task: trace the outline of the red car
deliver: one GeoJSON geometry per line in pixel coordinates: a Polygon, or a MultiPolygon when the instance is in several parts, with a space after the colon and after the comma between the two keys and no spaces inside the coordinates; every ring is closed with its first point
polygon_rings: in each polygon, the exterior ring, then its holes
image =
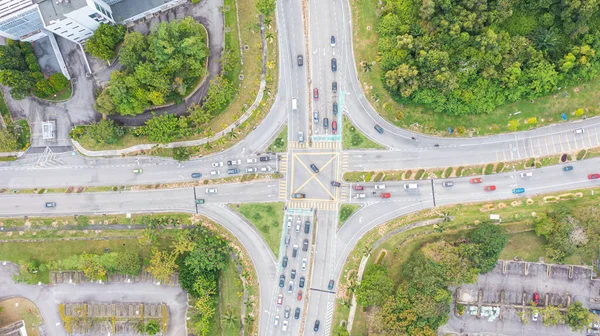
{"type": "Polygon", "coordinates": [[[539,294],[536,292],[534,292],[533,297],[533,301],[535,305],[538,305],[539,303],[539,294]]]}
{"type": "Polygon", "coordinates": [[[494,185],[489,185],[491,186],[486,186],[484,187],[484,191],[492,191],[496,190],[496,186],[494,185]]]}
{"type": "Polygon", "coordinates": [[[332,127],[332,133],[335,134],[337,133],[337,122],[335,121],[333,121],[331,125],[332,127]]]}
{"type": "Polygon", "coordinates": [[[472,178],[471,180],[470,178],[470,183],[473,184],[483,183],[482,182],[482,178],[472,178]]]}
{"type": "Polygon", "coordinates": [[[354,190],[364,190],[364,187],[359,185],[355,185],[351,188],[354,190]]]}
{"type": "Polygon", "coordinates": [[[380,197],[383,198],[390,198],[391,196],[391,194],[389,193],[380,193],[380,197]]]}
{"type": "Polygon", "coordinates": [[[299,290],[297,298],[298,301],[301,301],[302,299],[303,294],[302,290],[299,290]]]}
{"type": "Polygon", "coordinates": [[[283,294],[279,294],[278,296],[277,303],[278,305],[282,305],[283,301],[283,294]]]}
{"type": "Polygon", "coordinates": [[[588,179],[592,180],[593,179],[598,179],[600,178],[600,174],[589,174],[588,177],[588,179]]]}
{"type": "Polygon", "coordinates": [[[319,99],[319,95],[318,88],[314,88],[313,92],[313,96],[314,100],[318,100],[319,99]]]}

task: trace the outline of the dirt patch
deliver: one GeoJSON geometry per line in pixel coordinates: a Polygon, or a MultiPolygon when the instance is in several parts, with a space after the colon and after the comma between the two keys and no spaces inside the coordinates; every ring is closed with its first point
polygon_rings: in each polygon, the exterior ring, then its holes
{"type": "Polygon", "coordinates": [[[37,327],[44,322],[36,306],[29,300],[22,298],[13,298],[1,301],[0,300],[0,305],[3,309],[0,313],[0,328],[5,326],[24,319],[28,335],[40,336],[40,334],[37,327]]]}

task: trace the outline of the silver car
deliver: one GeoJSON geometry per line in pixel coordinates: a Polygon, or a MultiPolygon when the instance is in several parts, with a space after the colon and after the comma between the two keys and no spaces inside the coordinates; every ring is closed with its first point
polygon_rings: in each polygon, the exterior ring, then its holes
{"type": "Polygon", "coordinates": [[[308,259],[304,258],[302,260],[301,268],[302,270],[306,270],[307,264],[307,260],[308,259]]]}
{"type": "Polygon", "coordinates": [[[216,194],[217,192],[217,188],[207,188],[206,190],[206,194],[216,194]]]}

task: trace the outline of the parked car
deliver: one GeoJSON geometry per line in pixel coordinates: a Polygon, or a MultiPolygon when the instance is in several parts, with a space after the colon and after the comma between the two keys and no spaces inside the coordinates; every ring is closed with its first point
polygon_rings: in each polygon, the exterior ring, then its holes
{"type": "Polygon", "coordinates": [[[229,160],[231,161],[227,161],[227,165],[230,166],[235,165],[239,165],[241,164],[241,160],[229,160]]]}
{"type": "Polygon", "coordinates": [[[294,319],[298,320],[300,316],[301,309],[298,307],[296,307],[294,315],[294,319]]]}
{"type": "Polygon", "coordinates": [[[135,168],[137,169],[133,169],[133,173],[136,174],[140,174],[144,171],[143,170],[142,168],[135,168]]]}
{"type": "Polygon", "coordinates": [[[443,183],[442,181],[442,186],[445,187],[450,187],[454,186],[454,182],[452,181],[444,181],[443,183]]]}
{"type": "Polygon", "coordinates": [[[328,289],[331,290],[333,290],[334,284],[334,280],[330,280],[328,285],[328,289]]]}
{"type": "Polygon", "coordinates": [[[46,208],[55,208],[56,206],[56,202],[46,202],[45,205],[46,208]]]}
{"type": "Polygon", "coordinates": [[[200,173],[192,173],[191,176],[193,178],[198,178],[202,177],[202,174],[200,173]]]}
{"type": "Polygon", "coordinates": [[[337,123],[338,122],[334,121],[332,123],[332,132],[333,134],[337,134],[337,123]]]}
{"type": "Polygon", "coordinates": [[[313,91],[313,96],[314,100],[318,100],[319,98],[319,93],[318,88],[314,88],[313,91]]]}
{"type": "Polygon", "coordinates": [[[298,66],[303,66],[303,57],[302,55],[298,55],[297,58],[297,62],[298,66]]]}
{"type": "Polygon", "coordinates": [[[572,171],[574,169],[573,166],[565,166],[564,168],[563,166],[563,171],[567,172],[568,171],[572,171]]]}
{"type": "Polygon", "coordinates": [[[213,162],[212,165],[212,167],[219,167],[223,166],[223,162],[213,162]]]}
{"type": "Polygon", "coordinates": [[[206,194],[216,194],[217,192],[217,188],[208,188],[205,190],[206,194]]]}
{"type": "Polygon", "coordinates": [[[270,161],[270,157],[268,156],[262,156],[261,158],[260,156],[260,161],[262,162],[266,162],[270,161]]]}
{"type": "Polygon", "coordinates": [[[532,321],[536,322],[537,320],[538,322],[539,312],[536,311],[532,313],[532,321]]]}
{"type": "Polygon", "coordinates": [[[308,239],[304,239],[303,243],[302,250],[306,252],[308,250],[309,242],[308,244],[308,239]]]}
{"type": "Polygon", "coordinates": [[[523,188],[514,188],[512,191],[513,194],[520,194],[525,192],[525,189],[523,188]]]}
{"type": "Polygon", "coordinates": [[[337,62],[336,58],[332,58],[331,61],[331,66],[332,72],[336,72],[337,70],[337,62]]]}
{"type": "Polygon", "coordinates": [[[308,259],[304,258],[302,260],[301,268],[302,270],[306,270],[307,264],[307,260],[308,259]]]}
{"type": "Polygon", "coordinates": [[[380,197],[383,198],[390,198],[391,196],[391,194],[389,193],[380,193],[380,197]]]}
{"type": "Polygon", "coordinates": [[[283,268],[287,267],[288,261],[288,257],[286,256],[284,256],[282,260],[282,266],[283,268]]]}
{"type": "Polygon", "coordinates": [[[280,275],[279,283],[279,287],[282,287],[280,288],[284,287],[285,281],[285,275],[283,274],[280,275]]]}
{"type": "Polygon", "coordinates": [[[237,174],[239,173],[239,169],[235,168],[228,169],[228,174],[237,174]]]}
{"type": "Polygon", "coordinates": [[[300,276],[299,283],[299,288],[304,288],[305,282],[305,278],[303,275],[301,278],[300,276]]]}
{"type": "Polygon", "coordinates": [[[258,171],[259,170],[255,167],[249,167],[251,168],[246,168],[246,173],[254,173],[258,171]]]}
{"type": "Polygon", "coordinates": [[[354,190],[364,190],[364,187],[360,185],[355,185],[351,188],[354,190]]]}
{"type": "Polygon", "coordinates": [[[383,134],[383,132],[384,132],[382,127],[378,125],[375,125],[374,128],[378,133],[383,134]]]}
{"type": "Polygon", "coordinates": [[[340,182],[335,181],[331,181],[331,185],[335,187],[339,187],[341,186],[340,182]]]}
{"type": "Polygon", "coordinates": [[[315,164],[311,164],[310,166],[314,173],[319,173],[319,170],[315,164]]]}
{"type": "Polygon", "coordinates": [[[588,179],[592,180],[594,179],[598,179],[600,178],[600,174],[596,174],[598,173],[594,174],[590,174],[588,175],[588,179]]]}
{"type": "Polygon", "coordinates": [[[335,48],[336,42],[335,36],[332,35],[330,39],[330,43],[333,48],[334,46],[335,48]]]}
{"type": "Polygon", "coordinates": [[[487,192],[496,190],[496,186],[494,185],[488,185],[490,186],[485,186],[484,189],[484,191],[488,191],[487,192]]]}
{"type": "Polygon", "coordinates": [[[292,198],[297,199],[302,199],[306,197],[306,195],[302,193],[293,193],[292,196],[292,198]]]}
{"type": "Polygon", "coordinates": [[[471,180],[470,178],[470,183],[473,184],[483,183],[482,182],[482,178],[472,178],[471,180]]]}
{"type": "Polygon", "coordinates": [[[316,320],[314,326],[313,330],[316,332],[319,330],[320,322],[319,320],[316,320]]]}
{"type": "Polygon", "coordinates": [[[520,173],[520,177],[523,178],[527,178],[532,177],[533,173],[532,175],[532,172],[528,171],[529,172],[524,172],[520,173]]]}
{"type": "Polygon", "coordinates": [[[535,292],[533,294],[533,301],[535,305],[538,305],[539,303],[539,293],[535,292]]]}
{"type": "Polygon", "coordinates": [[[282,305],[283,301],[283,294],[280,293],[278,296],[277,303],[278,305],[282,305]]]}
{"type": "Polygon", "coordinates": [[[582,128],[578,128],[580,129],[575,129],[574,132],[576,134],[582,134],[584,133],[584,129],[582,128]]]}
{"type": "Polygon", "coordinates": [[[332,83],[332,91],[333,93],[337,93],[337,82],[335,81],[333,82],[332,83]]]}
{"type": "Polygon", "coordinates": [[[310,229],[310,222],[308,221],[306,221],[304,227],[304,233],[307,234],[309,233],[310,229]]]}
{"type": "Polygon", "coordinates": [[[303,296],[303,291],[301,290],[298,291],[297,300],[300,301],[301,301],[303,296]]]}
{"type": "Polygon", "coordinates": [[[256,163],[259,161],[255,158],[250,158],[246,160],[246,164],[247,163],[249,164],[256,163]]]}

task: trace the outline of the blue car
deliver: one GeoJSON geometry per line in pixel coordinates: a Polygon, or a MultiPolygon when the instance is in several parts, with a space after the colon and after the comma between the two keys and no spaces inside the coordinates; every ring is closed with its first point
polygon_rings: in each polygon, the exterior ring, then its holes
{"type": "Polygon", "coordinates": [[[202,177],[202,174],[200,173],[192,173],[191,177],[194,178],[198,178],[202,177]]]}
{"type": "Polygon", "coordinates": [[[523,188],[515,188],[512,190],[513,194],[520,194],[525,192],[525,189],[523,188]]]}
{"type": "Polygon", "coordinates": [[[573,170],[573,166],[565,166],[564,168],[563,166],[563,171],[568,172],[566,171],[571,171],[573,170]]]}

